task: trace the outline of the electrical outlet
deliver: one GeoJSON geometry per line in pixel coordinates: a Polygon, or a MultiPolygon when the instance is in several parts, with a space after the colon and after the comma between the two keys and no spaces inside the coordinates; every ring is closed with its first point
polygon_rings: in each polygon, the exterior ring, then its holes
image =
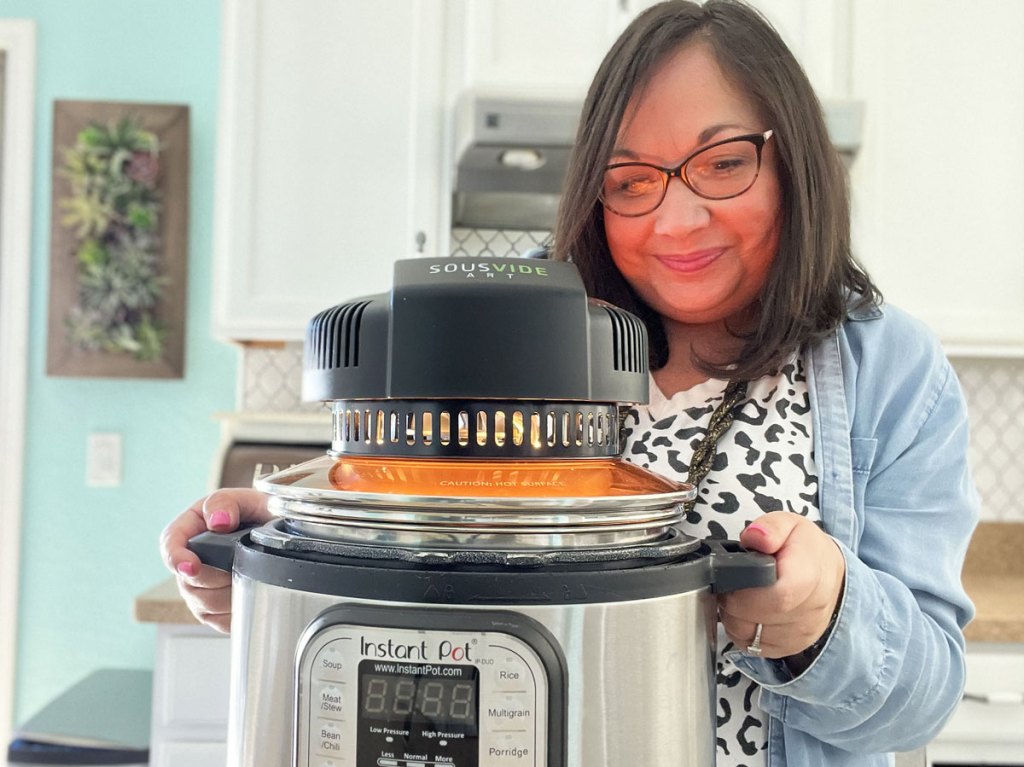
{"type": "Polygon", "coordinates": [[[122,438],[120,433],[93,433],[88,436],[87,449],[87,460],[86,483],[87,487],[115,487],[121,485],[122,475],[122,438]]]}

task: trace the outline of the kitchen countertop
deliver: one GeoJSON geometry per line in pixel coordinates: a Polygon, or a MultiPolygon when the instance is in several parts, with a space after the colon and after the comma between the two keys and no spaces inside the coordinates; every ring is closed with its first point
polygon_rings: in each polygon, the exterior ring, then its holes
{"type": "Polygon", "coordinates": [[[199,623],[187,608],[177,589],[176,579],[172,576],[166,580],[154,586],[136,597],[134,604],[134,617],[138,622],[159,623],[192,624],[199,623]]]}
{"type": "Polygon", "coordinates": [[[1024,522],[982,522],[974,533],[963,570],[963,582],[977,609],[976,619],[965,629],[966,640],[975,642],[1024,643],[1024,522]]]}
{"type": "MultiPolygon", "coordinates": [[[[965,631],[965,638],[971,642],[1024,643],[1024,522],[982,522],[973,536],[963,571],[963,582],[977,609],[977,615],[965,631]]],[[[171,577],[141,594],[135,599],[134,610],[135,619],[141,622],[191,624],[197,623],[178,593],[175,578],[171,577]]]]}

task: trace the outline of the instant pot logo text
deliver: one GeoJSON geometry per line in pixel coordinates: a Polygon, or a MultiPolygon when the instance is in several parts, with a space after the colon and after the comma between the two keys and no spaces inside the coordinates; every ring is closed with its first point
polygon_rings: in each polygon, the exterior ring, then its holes
{"type": "Polygon", "coordinates": [[[513,279],[517,275],[534,275],[542,277],[549,277],[549,272],[547,266],[528,263],[519,263],[511,259],[507,261],[498,259],[493,263],[461,263],[454,259],[452,263],[440,264],[433,264],[428,267],[429,274],[447,274],[462,273],[467,278],[475,278],[479,277],[492,279],[499,278],[513,279]]]}
{"type": "Polygon", "coordinates": [[[363,656],[369,658],[381,658],[395,660],[422,661],[472,661],[470,643],[459,644],[448,640],[439,640],[435,646],[430,646],[426,640],[416,643],[399,643],[390,638],[385,641],[370,641],[364,635],[360,640],[360,651],[363,656]]]}

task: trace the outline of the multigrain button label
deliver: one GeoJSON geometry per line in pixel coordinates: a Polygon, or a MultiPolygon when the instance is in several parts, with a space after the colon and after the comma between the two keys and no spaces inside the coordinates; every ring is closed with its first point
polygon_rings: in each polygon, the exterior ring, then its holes
{"type": "Polygon", "coordinates": [[[532,717],[532,711],[528,709],[515,709],[503,707],[490,707],[487,712],[489,717],[496,718],[501,718],[513,720],[520,719],[528,719],[532,717]]]}

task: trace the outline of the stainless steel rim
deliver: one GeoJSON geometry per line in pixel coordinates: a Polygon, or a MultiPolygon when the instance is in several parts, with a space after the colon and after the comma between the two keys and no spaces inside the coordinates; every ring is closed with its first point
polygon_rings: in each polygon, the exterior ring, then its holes
{"type": "Polygon", "coordinates": [[[528,527],[431,525],[362,520],[347,520],[342,524],[326,522],[319,516],[296,514],[293,509],[285,517],[293,534],[322,540],[366,545],[416,549],[494,551],[533,551],[579,549],[607,549],[629,547],[661,540],[671,531],[673,525],[664,523],[637,522],[597,526],[536,526],[528,527]]]}
{"type": "Polygon", "coordinates": [[[419,564],[494,563],[526,567],[586,562],[659,559],[667,556],[678,557],[698,549],[702,541],[686,535],[675,527],[649,532],[637,531],[637,535],[624,539],[622,535],[547,536],[547,548],[538,545],[537,537],[521,538],[504,534],[496,536],[475,535],[471,541],[453,543],[451,535],[424,538],[418,531],[407,537],[400,532],[386,537],[375,530],[348,528],[340,531],[332,525],[280,518],[252,531],[253,542],[287,552],[301,552],[371,559],[402,560],[419,564]]]}

